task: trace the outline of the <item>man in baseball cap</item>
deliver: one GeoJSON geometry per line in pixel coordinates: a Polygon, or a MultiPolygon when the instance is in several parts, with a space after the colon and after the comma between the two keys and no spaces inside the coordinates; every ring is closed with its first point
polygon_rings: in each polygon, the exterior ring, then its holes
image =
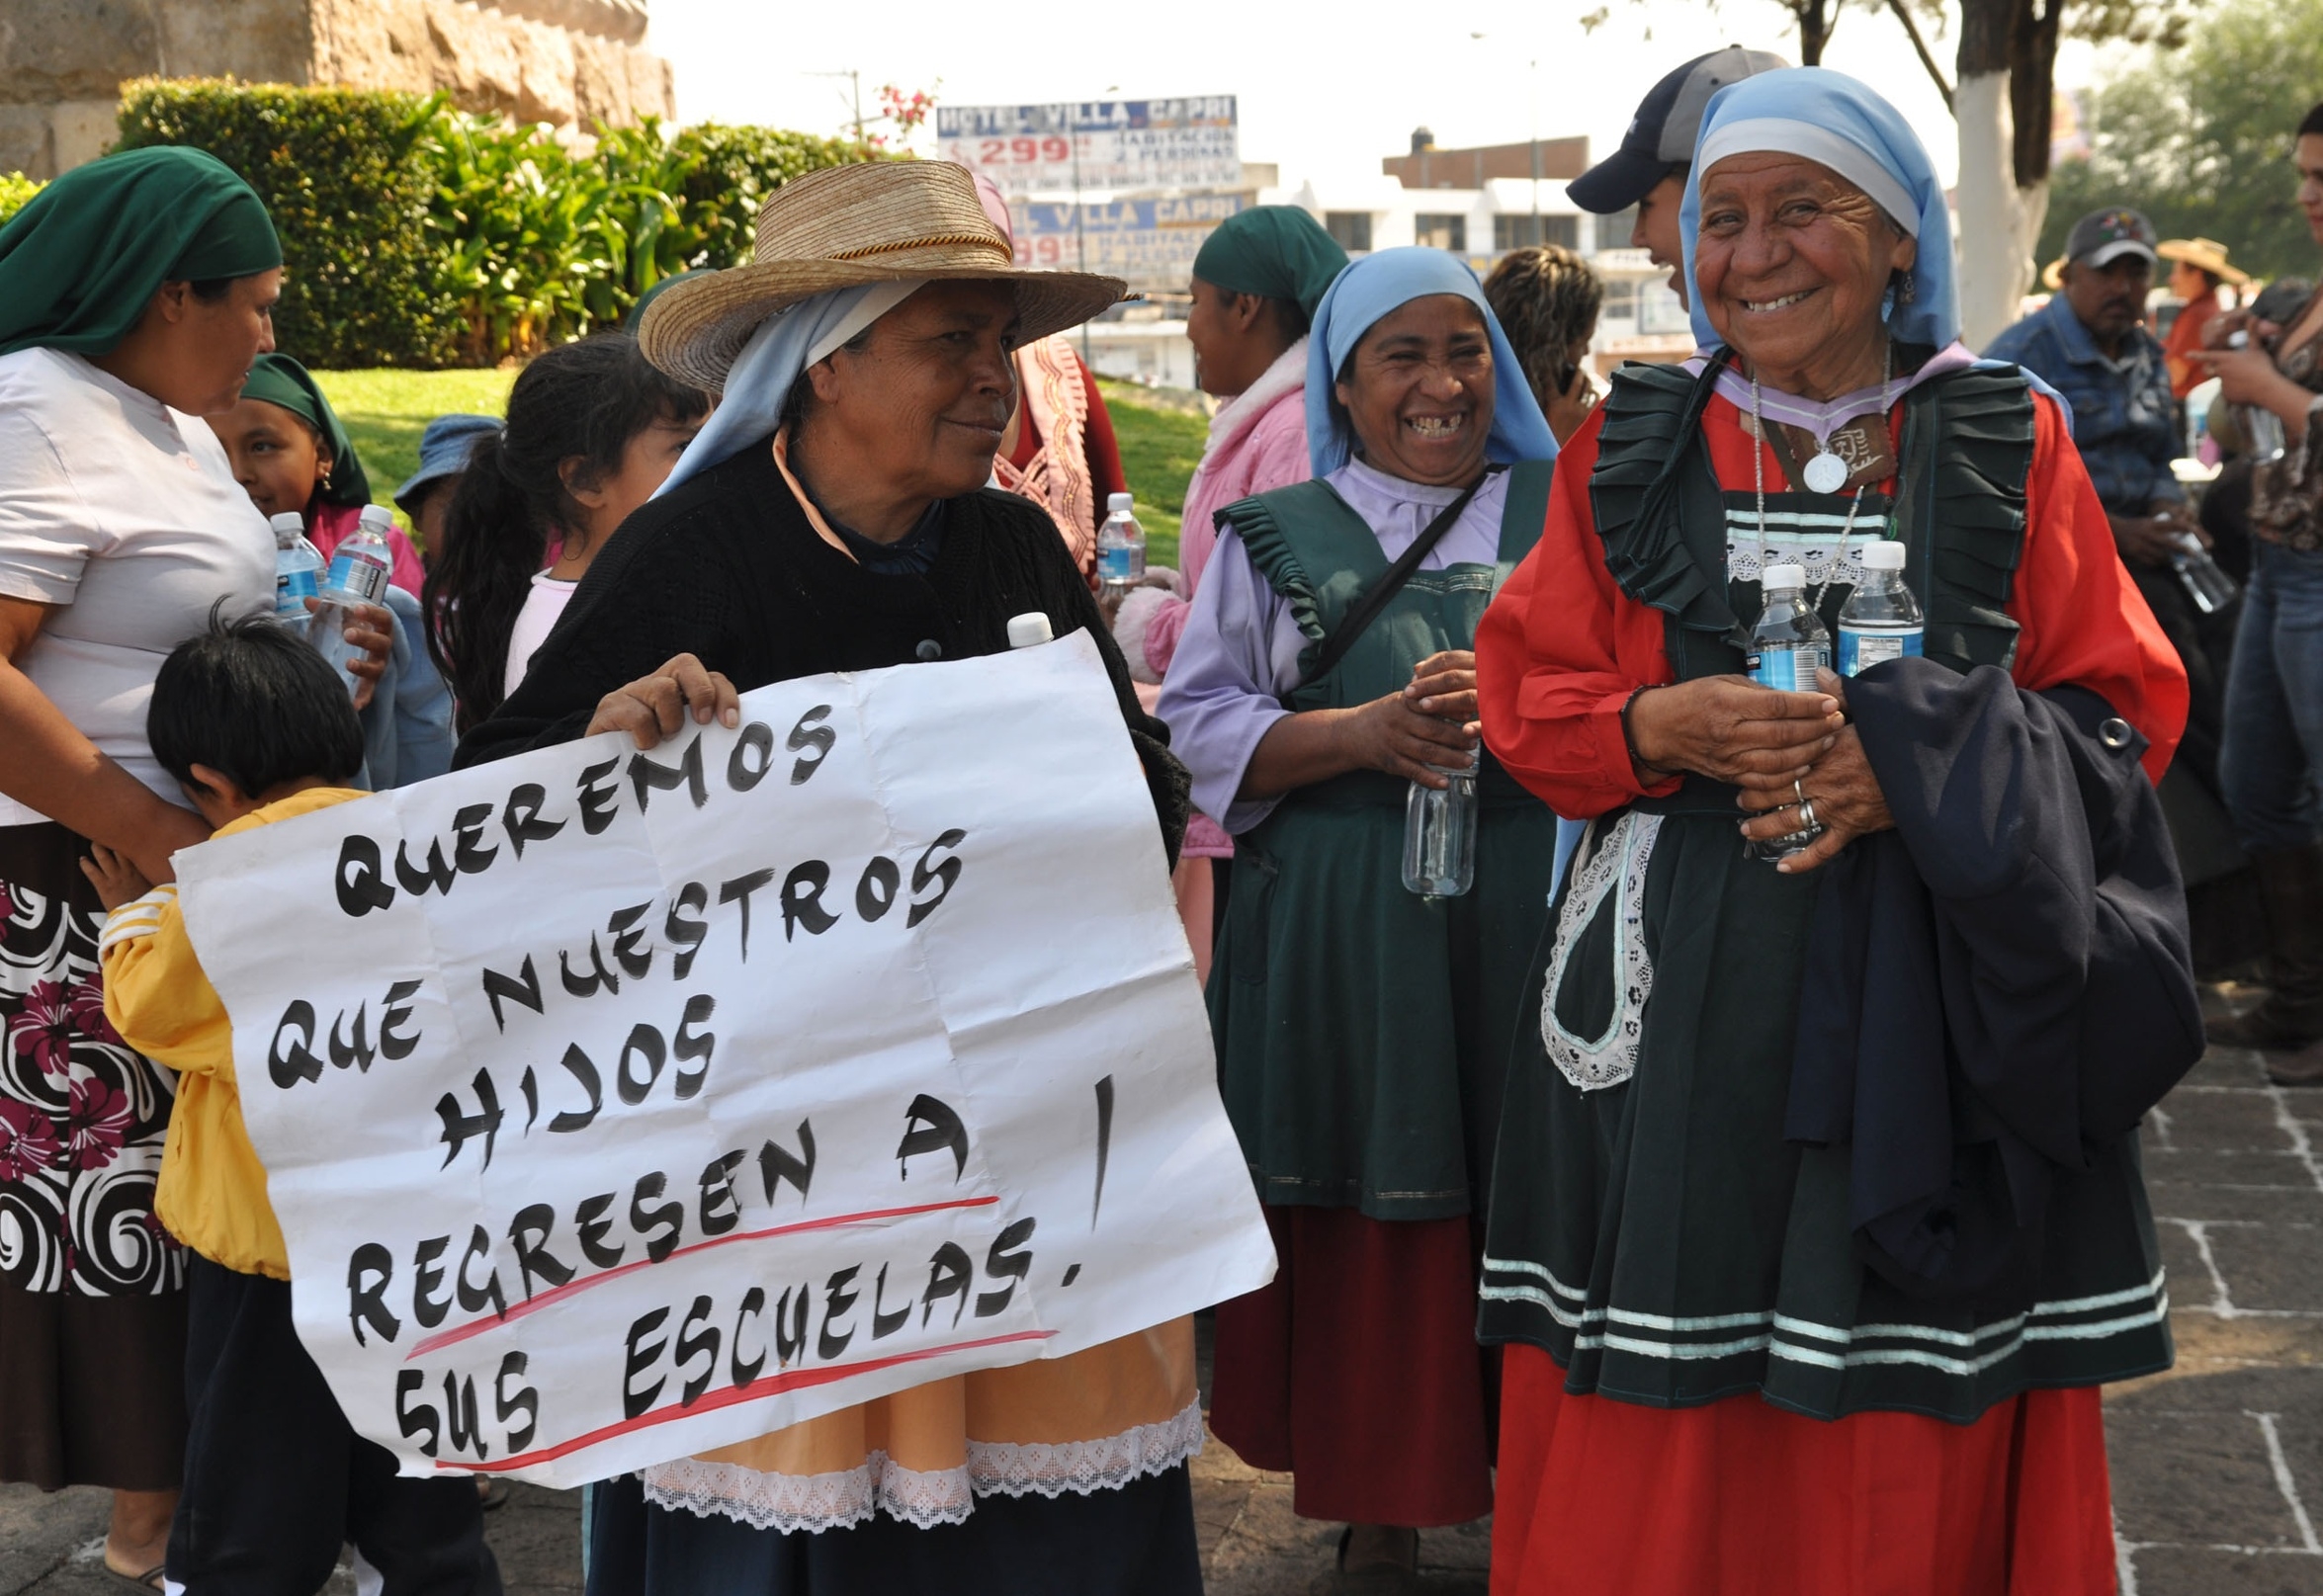
{"type": "Polygon", "coordinates": [[[1661,79],[1641,103],[1616,152],[1569,184],[1568,195],[1582,209],[1601,215],[1636,208],[1630,246],[1649,250],[1653,264],[1672,270],[1670,286],[1684,300],[1689,287],[1683,282],[1682,249],[1678,217],[1684,183],[1703,116],[1711,98],[1726,85],[1791,64],[1778,54],[1730,46],[1692,59],[1661,79]]]}

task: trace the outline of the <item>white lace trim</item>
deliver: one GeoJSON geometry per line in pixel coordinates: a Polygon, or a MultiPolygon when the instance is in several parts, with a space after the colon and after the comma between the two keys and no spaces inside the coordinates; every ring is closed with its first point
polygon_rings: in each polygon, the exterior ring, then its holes
{"type": "Polygon", "coordinates": [[[1620,1084],[1633,1076],[1645,1007],[1653,988],[1654,970],[1643,938],[1642,906],[1646,877],[1663,816],[1627,810],[1574,873],[1558,926],[1544,982],[1540,1035],[1549,1057],[1569,1083],[1584,1093],[1620,1084]],[[1608,895],[1615,893],[1619,932],[1605,979],[1613,984],[1615,1000],[1607,1030],[1597,1038],[1584,1038],[1567,1030],[1556,1017],[1556,1001],[1574,946],[1608,895]]]}
{"type": "Polygon", "coordinates": [[[1174,1467],[1200,1452],[1205,1434],[1198,1400],[1168,1419],[1093,1440],[1049,1444],[1019,1444],[968,1441],[966,1466],[942,1470],[914,1470],[898,1465],[884,1453],[874,1452],[856,1469],[818,1474],[787,1474],[690,1457],[650,1468],[642,1473],[645,1499],[666,1509],[729,1517],[756,1529],[788,1534],[849,1528],[867,1521],[879,1510],[920,1529],[966,1521],[978,1496],[1038,1494],[1048,1498],[1118,1488],[1174,1467]]]}
{"type": "Polygon", "coordinates": [[[1848,531],[1846,512],[1832,513],[1768,510],[1763,555],[1756,509],[1729,506],[1727,513],[1727,568],[1730,581],[1760,581],[1766,564],[1800,563],[1812,587],[1835,582],[1845,587],[1859,582],[1864,573],[1858,557],[1862,544],[1886,540],[1889,522],[1886,516],[1859,516],[1851,533],[1848,531]]]}

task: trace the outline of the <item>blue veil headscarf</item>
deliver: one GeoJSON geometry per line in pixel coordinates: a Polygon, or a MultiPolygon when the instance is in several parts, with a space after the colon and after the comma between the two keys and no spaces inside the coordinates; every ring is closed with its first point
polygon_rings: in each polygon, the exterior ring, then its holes
{"type": "MultiPolygon", "coordinates": [[[[1825,165],[1869,195],[1919,243],[1911,300],[1890,299],[1885,318],[1895,339],[1944,350],[1959,339],[1960,325],[1948,209],[1933,164],[1917,134],[1886,100],[1866,84],[1829,68],[1805,67],[1768,71],[1730,85],[1712,98],[1703,119],[1680,210],[1686,283],[1693,284],[1702,175],[1719,159],[1738,153],[1768,151],[1796,155],[1825,165]]],[[[1721,343],[1696,293],[1690,293],[1692,333],[1704,348],[1721,343]]]]}
{"type": "Polygon", "coordinates": [[[1353,443],[1346,413],[1334,399],[1334,381],[1364,334],[1385,316],[1418,297],[1453,294],[1474,303],[1482,314],[1492,345],[1496,374],[1494,418],[1487,444],[1487,459],[1504,463],[1556,458],[1557,444],[1506,336],[1489,306],[1474,272],[1456,257],[1434,248],[1413,246],[1388,249],[1355,260],[1338,274],[1317,307],[1311,328],[1305,397],[1308,441],[1313,474],[1321,478],[1348,462],[1353,443]]]}

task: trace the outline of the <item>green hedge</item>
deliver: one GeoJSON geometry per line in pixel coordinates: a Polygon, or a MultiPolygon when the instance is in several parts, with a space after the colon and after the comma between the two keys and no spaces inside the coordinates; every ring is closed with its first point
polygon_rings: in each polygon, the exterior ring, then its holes
{"type": "Polygon", "coordinates": [[[21,172],[0,173],[0,223],[5,223],[45,185],[30,178],[21,172]]]}
{"type": "Polygon", "coordinates": [[[456,111],[440,96],[242,84],[227,80],[142,80],[125,87],[119,148],[182,142],[211,150],[251,181],[266,201],[286,245],[286,289],[276,321],[280,346],[311,364],[339,367],[489,365],[619,323],[641,294],[663,278],[693,267],[726,267],[747,258],[760,200],[797,174],[857,158],[849,143],[768,128],[706,125],[671,134],[653,121],[635,128],[599,128],[593,151],[577,154],[542,126],[520,126],[456,111]]]}
{"type": "Polygon", "coordinates": [[[121,150],[170,143],[208,149],[253,184],[274,218],[285,249],[285,290],[275,317],[278,341],[312,365],[437,364],[450,353],[448,309],[426,221],[434,187],[420,147],[440,101],[407,94],[239,84],[226,79],[139,80],[126,85],[119,115],[121,150]]]}

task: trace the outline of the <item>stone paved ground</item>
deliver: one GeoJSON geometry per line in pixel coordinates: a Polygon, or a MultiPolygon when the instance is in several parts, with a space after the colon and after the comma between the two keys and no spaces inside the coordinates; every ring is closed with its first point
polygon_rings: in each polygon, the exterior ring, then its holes
{"type": "MultiPolygon", "coordinates": [[[[2323,1091],[2270,1087],[2253,1052],[2216,1049],[2151,1118],[2144,1137],[2147,1173],[2169,1275],[2180,1362],[2171,1373],[2108,1391],[2108,1414],[2122,1596],[2323,1596],[2323,1091]]],[[[1292,1515],[1289,1476],[1252,1471],[1214,1442],[1195,1466],[1195,1510],[1213,1596],[1303,1596],[1330,1566],[1337,1526],[1310,1524],[1292,1515]]],[[[45,1497],[24,1486],[0,1486],[0,1596],[124,1596],[129,1587],[105,1576],[97,1556],[106,1509],[101,1492],[76,1490],[45,1497]]],[[[579,1590],[577,1498],[522,1485],[489,1524],[511,1596],[559,1596],[579,1590]]],[[[1423,1537],[1421,1589],[1428,1596],[1484,1596],[1488,1526],[1479,1524],[1423,1537]]]]}

